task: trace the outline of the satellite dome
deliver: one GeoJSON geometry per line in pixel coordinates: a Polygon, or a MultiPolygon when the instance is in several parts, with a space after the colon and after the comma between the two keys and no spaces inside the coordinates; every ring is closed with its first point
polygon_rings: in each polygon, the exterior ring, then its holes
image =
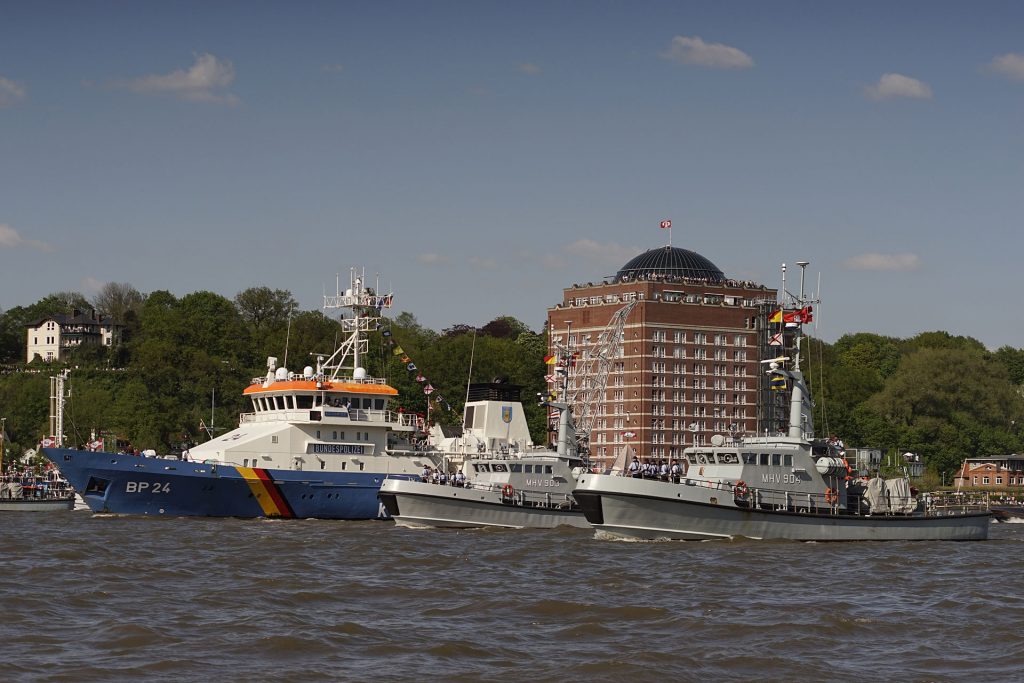
{"type": "Polygon", "coordinates": [[[616,280],[648,278],[652,276],[666,276],[702,279],[714,283],[723,282],[726,278],[723,272],[709,260],[696,252],[677,247],[667,246],[649,250],[633,258],[620,269],[616,276],[616,280]]]}

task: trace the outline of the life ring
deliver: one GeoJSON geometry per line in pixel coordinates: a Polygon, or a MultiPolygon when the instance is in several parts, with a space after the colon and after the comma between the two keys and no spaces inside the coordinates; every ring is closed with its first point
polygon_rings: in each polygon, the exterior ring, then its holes
{"type": "Polygon", "coordinates": [[[510,484],[505,484],[501,490],[502,496],[505,498],[512,498],[514,495],[514,487],[510,484]]]}
{"type": "Polygon", "coordinates": [[[741,500],[746,500],[749,494],[749,490],[747,485],[743,480],[739,480],[736,484],[734,488],[734,495],[736,499],[741,500]]]}
{"type": "Polygon", "coordinates": [[[836,504],[838,501],[838,491],[831,488],[827,488],[825,494],[825,500],[827,504],[832,505],[836,504]]]}

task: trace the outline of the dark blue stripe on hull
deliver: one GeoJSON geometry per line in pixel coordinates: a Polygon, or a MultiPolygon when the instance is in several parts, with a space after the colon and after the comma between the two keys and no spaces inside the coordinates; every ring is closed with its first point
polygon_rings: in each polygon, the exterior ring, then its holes
{"type": "MultiPolygon", "coordinates": [[[[174,516],[260,517],[265,516],[249,485],[233,466],[217,465],[64,449],[44,449],[44,454],[56,464],[94,512],[174,516]]],[[[360,520],[387,516],[376,496],[385,475],[371,472],[311,472],[280,470],[266,470],[297,518],[360,520]]]]}

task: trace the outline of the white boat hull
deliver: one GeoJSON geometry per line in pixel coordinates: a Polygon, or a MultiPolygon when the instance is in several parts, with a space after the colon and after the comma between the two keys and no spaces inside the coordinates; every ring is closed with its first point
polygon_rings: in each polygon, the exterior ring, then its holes
{"type": "Polygon", "coordinates": [[[601,475],[588,475],[580,478],[574,494],[594,529],[619,537],[642,539],[709,540],[741,537],[760,540],[834,541],[951,540],[987,540],[991,517],[987,512],[934,515],[883,515],[873,516],[750,509],[734,506],[731,496],[723,500],[722,491],[681,484],[601,475]]]}
{"type": "Polygon", "coordinates": [[[500,491],[495,491],[393,479],[387,479],[382,485],[379,497],[398,526],[414,528],[472,528],[491,527],[514,528],[551,528],[566,526],[585,528],[589,526],[582,512],[577,508],[571,510],[554,503],[549,507],[519,505],[504,499],[500,491]]]}

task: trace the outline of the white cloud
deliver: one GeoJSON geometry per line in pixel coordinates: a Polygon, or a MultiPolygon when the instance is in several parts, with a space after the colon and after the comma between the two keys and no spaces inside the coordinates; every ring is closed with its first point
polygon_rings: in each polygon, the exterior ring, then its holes
{"type": "Polygon", "coordinates": [[[496,260],[492,258],[473,256],[468,261],[470,265],[477,269],[484,270],[492,270],[498,267],[498,264],[496,260]]]}
{"type": "Polygon", "coordinates": [[[1013,80],[1024,81],[1024,54],[1008,53],[1003,55],[995,57],[989,65],[990,69],[1013,80]]]}
{"type": "Polygon", "coordinates": [[[449,262],[449,260],[445,255],[429,252],[427,253],[422,253],[416,256],[416,260],[420,263],[428,265],[443,265],[449,262]]]}
{"type": "Polygon", "coordinates": [[[44,242],[36,240],[26,239],[21,236],[18,231],[5,224],[0,224],[0,249],[25,247],[36,249],[43,251],[51,251],[52,247],[48,244],[44,242]]]}
{"type": "Polygon", "coordinates": [[[851,270],[882,271],[908,271],[915,270],[921,265],[918,255],[910,253],[896,254],[867,253],[847,258],[842,265],[851,270]]]}
{"type": "Polygon", "coordinates": [[[887,73],[882,75],[878,82],[874,85],[866,86],[864,90],[867,97],[874,100],[881,100],[901,97],[919,99],[932,99],[932,91],[929,85],[917,79],[894,73],[887,73]]]}
{"type": "Polygon", "coordinates": [[[81,286],[83,291],[96,293],[107,283],[92,276],[86,276],[81,281],[81,286]]]}
{"type": "Polygon", "coordinates": [[[596,268],[602,268],[610,266],[617,268],[644,250],[634,246],[624,246],[613,242],[607,243],[600,243],[590,239],[584,238],[562,246],[558,252],[549,252],[541,255],[541,263],[544,268],[551,270],[563,269],[570,264],[577,265],[581,264],[596,268]]]}
{"type": "Polygon", "coordinates": [[[699,37],[675,36],[667,49],[659,55],[664,59],[678,63],[715,68],[727,69],[748,68],[755,66],[752,58],[740,49],[719,43],[706,43],[699,37]]]}
{"type": "Polygon", "coordinates": [[[225,91],[234,82],[235,72],[233,65],[230,61],[223,61],[208,53],[197,56],[192,66],[188,70],[179,69],[167,74],[152,74],[134,79],[112,82],[110,87],[126,89],[136,93],[168,95],[182,100],[234,105],[240,101],[235,95],[225,91]]]}
{"type": "Polygon", "coordinates": [[[518,65],[518,70],[522,73],[529,75],[535,75],[540,74],[542,70],[540,66],[536,64],[532,63],[522,63],[518,65]]]}
{"type": "Polygon", "coordinates": [[[24,100],[26,96],[26,91],[24,86],[16,82],[0,76],[0,108],[4,108],[13,106],[24,100]]]}

